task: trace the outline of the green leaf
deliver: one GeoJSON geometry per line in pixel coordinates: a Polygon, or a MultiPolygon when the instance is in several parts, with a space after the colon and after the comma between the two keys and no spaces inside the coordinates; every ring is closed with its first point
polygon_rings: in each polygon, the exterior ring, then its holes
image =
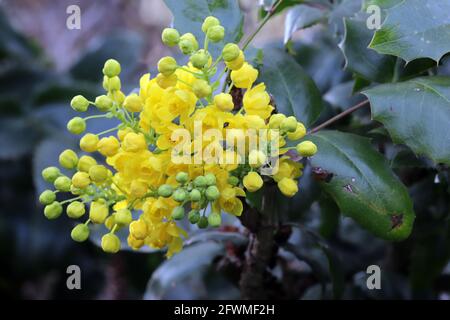
{"type": "Polygon", "coordinates": [[[390,134],[394,142],[406,144],[418,155],[424,155],[429,157],[436,163],[450,164],[450,134],[448,129],[450,121],[450,77],[427,77],[425,78],[418,78],[405,82],[378,86],[363,92],[370,100],[373,119],[383,123],[390,134]]]}
{"type": "Polygon", "coordinates": [[[280,49],[272,48],[264,49],[264,63],[260,70],[260,80],[266,84],[268,90],[274,97],[276,106],[279,112],[289,115],[294,115],[307,126],[310,126],[319,116],[323,108],[323,103],[320,93],[313,80],[307,75],[303,69],[291,56],[280,49]]]}
{"type": "Polygon", "coordinates": [[[333,8],[329,16],[329,23],[332,33],[339,35],[343,35],[344,31],[343,19],[347,17],[351,17],[360,11],[362,4],[362,0],[343,0],[341,1],[335,1],[333,8]]]}
{"type": "Polygon", "coordinates": [[[374,49],[379,53],[392,55],[400,57],[408,62],[416,59],[425,57],[430,58],[436,61],[440,60],[442,56],[450,51],[450,22],[449,18],[450,6],[450,2],[446,0],[407,0],[387,10],[387,16],[381,28],[377,30],[371,43],[370,48],[374,49]]]}
{"type": "Polygon", "coordinates": [[[351,134],[334,131],[321,131],[309,137],[318,147],[318,153],[311,160],[314,171],[323,173],[318,178],[327,175],[328,179],[321,179],[321,187],[333,198],[343,214],[352,218],[377,236],[389,240],[402,240],[409,236],[412,229],[415,216],[412,202],[405,187],[398,179],[390,169],[385,159],[377,152],[373,150],[368,139],[351,134]]]}
{"type": "Polygon", "coordinates": [[[216,44],[210,44],[209,48],[213,55],[220,54],[220,49],[225,43],[232,42],[237,42],[241,39],[242,35],[243,16],[237,0],[186,0],[182,1],[176,0],[163,0],[172,13],[174,18],[174,26],[181,34],[189,32],[195,35],[201,45],[204,40],[204,35],[201,29],[202,21],[208,16],[214,16],[218,18],[225,29],[225,36],[224,40],[216,44]]]}
{"type": "Polygon", "coordinates": [[[0,160],[11,160],[19,158],[30,153],[36,141],[36,137],[33,133],[33,126],[26,118],[18,117],[5,117],[0,120],[0,160]]]}
{"type": "Polygon", "coordinates": [[[290,9],[286,16],[285,22],[284,41],[285,45],[289,41],[292,36],[292,34],[298,30],[306,28],[311,26],[319,22],[326,17],[327,11],[306,5],[298,5],[291,9],[290,9]]]}

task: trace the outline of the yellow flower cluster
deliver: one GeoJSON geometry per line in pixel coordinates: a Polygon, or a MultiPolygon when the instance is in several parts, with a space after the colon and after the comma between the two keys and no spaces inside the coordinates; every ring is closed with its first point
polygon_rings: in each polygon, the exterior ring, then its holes
{"type": "Polygon", "coordinates": [[[107,252],[118,252],[122,243],[115,233],[126,226],[129,230],[128,245],[136,250],[145,245],[155,248],[168,248],[167,257],[181,250],[186,233],[176,222],[185,218],[200,228],[220,226],[222,212],[238,216],[242,215],[246,192],[255,192],[262,188],[265,181],[274,180],[283,194],[291,198],[298,190],[298,179],[302,173],[302,165],[290,158],[288,150],[295,148],[300,156],[313,156],[318,149],[311,141],[303,141],[295,147],[286,147],[288,141],[295,141],[305,137],[305,126],[294,117],[276,113],[264,83],[255,84],[259,71],[245,60],[244,52],[236,44],[230,43],[224,46],[221,55],[214,60],[208,50],[208,42],[220,42],[224,36],[224,29],[217,18],[207,17],[202,26],[205,37],[204,48],[200,49],[196,37],[189,33],[180,36],[177,30],[168,28],[162,32],[162,41],[169,46],[178,45],[183,54],[189,55],[189,63],[180,66],[173,57],[163,57],[158,64],[158,74],[154,77],[147,73],[141,77],[138,92],[126,95],[121,91],[120,64],[112,59],[106,61],[103,71],[106,94],[98,97],[92,102],[81,96],[74,97],[71,103],[73,109],[84,113],[92,104],[103,114],[73,118],[67,125],[69,132],[80,134],[86,130],[86,121],[92,118],[115,118],[121,121],[119,126],[97,134],[85,133],[80,140],[80,148],[85,154],[80,156],[71,150],[64,151],[59,158],[60,167],[74,171],[71,177],[65,175],[56,167],[46,168],[42,174],[45,180],[54,184],[56,191],[46,190],[39,199],[46,206],[44,212],[48,219],[57,218],[63,211],[62,205],[69,202],[66,211],[70,218],[79,219],[89,211],[87,222],[76,225],[71,235],[75,241],[85,241],[89,236],[89,223],[104,224],[111,231],[102,237],[102,249],[107,252]],[[255,149],[249,148],[253,138],[260,139],[265,134],[270,143],[274,141],[279,148],[274,151],[271,143],[255,149]],[[216,92],[227,69],[231,82],[224,92],[216,92]],[[56,201],[56,192],[71,192],[75,198],[60,202],[56,201]],[[105,159],[104,163],[99,163],[87,153],[99,152],[105,159]],[[237,90],[243,91],[243,101],[236,101],[231,93],[237,90]],[[221,60],[225,66],[220,74],[216,74],[221,60]],[[181,162],[173,159],[180,154],[184,155],[181,162]],[[244,152],[237,146],[244,146],[244,152]]]}

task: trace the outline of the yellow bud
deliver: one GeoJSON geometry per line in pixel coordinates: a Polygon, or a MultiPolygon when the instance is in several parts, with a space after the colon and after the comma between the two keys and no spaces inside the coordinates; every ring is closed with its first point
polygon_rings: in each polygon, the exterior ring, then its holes
{"type": "Polygon", "coordinates": [[[266,154],[260,150],[252,150],[249,154],[249,165],[254,168],[258,168],[262,166],[266,162],[267,158],[266,154]]]}
{"type": "Polygon", "coordinates": [[[103,250],[108,253],[117,253],[120,249],[121,245],[120,240],[116,235],[112,233],[108,233],[103,236],[101,240],[101,245],[103,250]]]}
{"type": "Polygon", "coordinates": [[[233,70],[230,75],[231,80],[232,80],[234,85],[238,88],[242,88],[246,89],[251,87],[251,86],[256,80],[258,76],[258,72],[254,67],[247,63],[244,63],[241,68],[237,70],[233,70]]]}
{"type": "Polygon", "coordinates": [[[64,168],[68,169],[72,169],[76,168],[78,161],[78,157],[76,153],[73,150],[69,149],[65,149],[59,156],[59,164],[64,168]]]}
{"type": "Polygon", "coordinates": [[[236,70],[240,69],[243,65],[245,61],[245,57],[243,52],[244,51],[240,50],[238,57],[233,60],[225,62],[226,66],[231,70],[236,70]]]}
{"type": "Polygon", "coordinates": [[[290,133],[287,134],[288,139],[293,140],[297,140],[303,138],[306,134],[306,130],[305,126],[301,123],[299,122],[298,121],[296,130],[294,132],[290,133]]]}
{"type": "Polygon", "coordinates": [[[113,136],[108,136],[110,137],[105,137],[100,140],[97,145],[98,151],[103,155],[107,157],[111,157],[115,155],[118,151],[120,147],[119,141],[113,136]]]}
{"type": "Polygon", "coordinates": [[[281,130],[292,133],[296,131],[297,127],[297,121],[295,117],[293,116],[289,116],[281,122],[281,127],[280,125],[281,130]]]}
{"type": "Polygon", "coordinates": [[[118,139],[121,141],[123,141],[126,135],[131,132],[134,132],[132,128],[128,127],[125,127],[125,128],[118,130],[117,135],[118,139]]]}
{"type": "Polygon", "coordinates": [[[303,141],[296,146],[296,149],[299,154],[304,157],[310,157],[314,155],[317,151],[317,147],[313,142],[309,141],[303,141]]]}
{"type": "Polygon", "coordinates": [[[260,189],[263,185],[263,181],[260,175],[256,172],[250,172],[244,177],[243,182],[243,184],[246,189],[251,192],[254,192],[260,189]]]}
{"type": "Polygon", "coordinates": [[[104,111],[105,112],[110,110],[113,104],[113,102],[109,97],[105,95],[101,95],[101,96],[96,97],[95,101],[95,105],[100,111],[104,111]]]}
{"type": "Polygon", "coordinates": [[[144,245],[144,240],[141,240],[137,239],[130,234],[129,235],[127,239],[127,242],[130,247],[135,250],[139,249],[140,248],[144,245]]]}
{"type": "Polygon", "coordinates": [[[136,239],[141,240],[145,239],[147,237],[148,231],[147,224],[141,219],[140,219],[132,222],[129,227],[130,234],[136,239]]]}
{"type": "Polygon", "coordinates": [[[234,108],[233,99],[231,95],[226,93],[220,93],[214,97],[214,103],[218,109],[225,111],[232,111],[234,108]]]}
{"type": "Polygon", "coordinates": [[[143,104],[142,100],[139,95],[135,94],[137,93],[133,93],[131,94],[125,98],[124,103],[123,105],[125,109],[131,112],[141,112],[143,108],[143,104]]]}
{"type": "Polygon", "coordinates": [[[284,196],[291,197],[295,195],[298,191],[298,186],[296,181],[292,179],[288,178],[282,178],[278,183],[278,187],[284,196]]]}
{"type": "Polygon", "coordinates": [[[100,182],[104,182],[108,177],[108,170],[105,166],[101,165],[94,165],[90,167],[89,171],[89,175],[92,181],[100,183],[100,182]]]}
{"type": "Polygon", "coordinates": [[[191,33],[184,33],[180,38],[178,45],[183,54],[189,54],[193,52],[198,50],[198,44],[197,40],[193,34],[191,33]]]}
{"type": "Polygon", "coordinates": [[[104,223],[109,213],[109,209],[105,202],[103,201],[93,201],[90,206],[89,218],[93,223],[100,224],[104,223]]]}
{"type": "Polygon", "coordinates": [[[140,133],[130,132],[126,134],[122,143],[122,147],[125,151],[130,152],[137,152],[143,150],[147,148],[147,146],[144,135],[140,133]]]}
{"type": "Polygon", "coordinates": [[[217,42],[221,41],[224,37],[225,33],[225,30],[223,26],[217,25],[218,26],[213,26],[208,29],[207,34],[208,39],[213,42],[217,42]]]}
{"type": "Polygon", "coordinates": [[[143,197],[147,192],[148,190],[148,185],[143,182],[137,180],[133,180],[130,186],[130,193],[132,197],[139,198],[143,197]]]}
{"type": "Polygon", "coordinates": [[[206,97],[211,94],[212,90],[207,81],[206,81],[202,79],[196,79],[192,85],[192,90],[194,93],[198,98],[202,98],[206,97]]]}
{"type": "Polygon", "coordinates": [[[230,62],[238,58],[241,52],[239,46],[233,43],[229,43],[225,45],[222,51],[222,55],[225,62],[230,62]]]}
{"type": "Polygon", "coordinates": [[[67,206],[66,210],[67,216],[73,219],[77,219],[84,215],[85,213],[85,205],[81,202],[77,201],[73,201],[67,206]]]}
{"type": "Polygon", "coordinates": [[[282,121],[283,121],[287,118],[286,117],[285,115],[280,113],[281,114],[274,114],[270,117],[269,122],[269,128],[274,129],[279,129],[281,125],[282,121]]]}
{"type": "Polygon", "coordinates": [[[168,56],[161,58],[158,63],[158,71],[162,74],[166,76],[169,76],[175,72],[178,67],[176,60],[172,57],[168,56]]]}
{"type": "Polygon", "coordinates": [[[96,160],[92,157],[84,155],[85,156],[80,157],[79,162],[78,160],[77,170],[83,172],[89,172],[90,167],[97,164],[96,160]]]}
{"type": "Polygon", "coordinates": [[[177,83],[178,79],[177,75],[174,73],[169,76],[165,76],[161,73],[157,75],[156,80],[157,83],[161,88],[166,89],[170,87],[174,87],[177,83]]]}
{"type": "Polygon", "coordinates": [[[78,172],[74,174],[72,178],[72,185],[77,188],[83,189],[87,187],[90,183],[91,182],[90,179],[89,174],[85,172],[78,172]]]}
{"type": "Polygon", "coordinates": [[[81,138],[80,143],[80,149],[86,152],[93,152],[97,151],[97,145],[99,141],[99,139],[97,135],[91,133],[87,133],[81,138]]]}
{"type": "Polygon", "coordinates": [[[114,77],[119,75],[121,71],[121,67],[119,62],[117,60],[113,59],[108,59],[105,63],[102,71],[105,76],[110,77],[108,78],[114,77]]]}
{"type": "Polygon", "coordinates": [[[215,17],[213,16],[209,16],[204,19],[204,20],[201,27],[202,31],[206,34],[207,33],[209,28],[211,27],[220,25],[220,21],[215,17]]]}

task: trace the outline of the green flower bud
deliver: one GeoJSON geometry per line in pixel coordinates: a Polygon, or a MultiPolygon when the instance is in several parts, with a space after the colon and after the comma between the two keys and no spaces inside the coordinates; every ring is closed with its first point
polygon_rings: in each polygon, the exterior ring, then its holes
{"type": "Polygon", "coordinates": [[[109,78],[108,77],[107,86],[107,90],[110,91],[119,91],[121,88],[121,81],[119,77],[117,76],[109,78]]]}
{"type": "Polygon", "coordinates": [[[239,178],[238,178],[234,176],[229,176],[228,180],[227,180],[229,184],[231,184],[233,186],[237,186],[239,183],[239,178]]]}
{"type": "Polygon", "coordinates": [[[198,79],[194,81],[192,85],[192,90],[197,97],[201,99],[210,95],[212,91],[212,89],[206,80],[200,79],[198,79]]]}
{"type": "Polygon", "coordinates": [[[69,192],[71,188],[71,179],[65,176],[60,176],[55,180],[54,185],[56,189],[62,192],[69,192]]]}
{"type": "Polygon", "coordinates": [[[197,189],[193,189],[190,193],[190,195],[189,196],[191,201],[196,202],[201,200],[201,192],[197,189]]]}
{"type": "Polygon", "coordinates": [[[182,202],[186,200],[187,196],[187,192],[183,189],[176,189],[173,194],[173,199],[178,202],[182,202]]]}
{"type": "Polygon", "coordinates": [[[103,236],[101,240],[101,246],[104,251],[108,253],[117,253],[120,249],[121,245],[120,240],[116,235],[112,233],[108,233],[103,236]]]}
{"type": "Polygon", "coordinates": [[[309,141],[303,141],[296,146],[296,149],[299,154],[304,157],[310,157],[317,153],[317,147],[313,142],[309,141]]]}
{"type": "Polygon", "coordinates": [[[113,105],[113,101],[109,97],[105,95],[101,95],[101,96],[96,97],[95,102],[95,106],[101,111],[105,112],[109,111],[112,107],[113,105]]]}
{"type": "Polygon", "coordinates": [[[229,43],[225,45],[222,51],[222,54],[224,61],[229,62],[234,60],[238,58],[240,53],[240,49],[239,46],[233,43],[229,43]]]}
{"type": "Polygon", "coordinates": [[[221,216],[219,213],[211,213],[208,217],[208,222],[210,226],[214,227],[218,227],[220,226],[222,221],[221,216]]]}
{"type": "Polygon", "coordinates": [[[96,194],[96,188],[93,186],[89,186],[85,189],[85,193],[90,196],[92,196],[96,194]]]}
{"type": "Polygon", "coordinates": [[[199,176],[194,179],[194,186],[197,187],[202,188],[200,187],[205,187],[207,184],[206,180],[204,176],[199,176]]]}
{"type": "Polygon", "coordinates": [[[176,181],[180,183],[185,183],[189,180],[189,176],[188,173],[184,172],[181,172],[177,173],[176,177],[176,181]]]}
{"type": "Polygon", "coordinates": [[[185,211],[183,207],[181,206],[179,206],[174,208],[171,215],[174,220],[180,220],[184,218],[185,211]]]}
{"type": "Polygon", "coordinates": [[[207,173],[205,176],[207,186],[211,186],[216,184],[216,179],[215,175],[211,173],[207,173]]]}
{"type": "Polygon", "coordinates": [[[208,228],[209,221],[208,223],[208,218],[204,216],[202,216],[197,223],[197,226],[202,229],[206,228],[207,226],[208,228]]]}
{"type": "Polygon", "coordinates": [[[217,42],[221,41],[224,37],[225,33],[225,30],[223,26],[217,25],[218,26],[213,26],[208,29],[207,34],[206,34],[209,40],[213,42],[217,42]]]}
{"type": "Polygon", "coordinates": [[[71,237],[74,241],[79,242],[83,242],[87,240],[89,236],[90,232],[89,228],[87,225],[83,224],[78,224],[72,229],[71,233],[71,237]]]}
{"type": "Polygon", "coordinates": [[[168,46],[173,46],[177,44],[179,42],[180,38],[179,32],[175,29],[171,28],[165,28],[162,33],[162,37],[161,35],[162,41],[163,43],[168,46]]]}
{"type": "Polygon", "coordinates": [[[76,111],[83,112],[87,111],[87,110],[89,106],[89,102],[85,97],[81,95],[76,95],[71,101],[71,107],[76,111]]]}
{"type": "Polygon", "coordinates": [[[215,186],[210,186],[206,189],[205,194],[206,197],[208,199],[206,200],[213,201],[220,197],[220,193],[217,187],[215,186]]]}
{"type": "Polygon", "coordinates": [[[220,25],[220,21],[215,17],[213,16],[209,16],[205,18],[201,28],[204,33],[206,34],[210,27],[216,26],[220,25]]]}
{"type": "Polygon", "coordinates": [[[295,117],[291,116],[289,117],[288,117],[281,122],[281,127],[280,125],[281,130],[288,132],[295,132],[297,127],[297,121],[295,117]]]}
{"type": "Polygon", "coordinates": [[[158,66],[158,71],[165,76],[169,76],[173,74],[176,70],[178,67],[176,60],[172,57],[168,56],[161,58],[158,62],[157,68],[158,66]]]}
{"type": "Polygon", "coordinates": [[[76,187],[72,184],[70,189],[70,193],[72,193],[74,195],[81,195],[85,192],[82,191],[84,190],[76,187]]]}
{"type": "Polygon", "coordinates": [[[67,206],[66,210],[67,216],[73,219],[75,219],[79,218],[85,214],[85,212],[86,212],[84,203],[77,201],[73,201],[67,206]]]}
{"type": "Polygon", "coordinates": [[[201,49],[199,50],[190,56],[190,61],[195,68],[202,69],[208,64],[210,56],[208,52],[203,49],[201,49]]]}
{"type": "Polygon", "coordinates": [[[52,203],[56,200],[56,195],[53,191],[49,190],[46,190],[40,194],[39,198],[39,202],[44,205],[48,205],[52,203]]]}
{"type": "Polygon", "coordinates": [[[128,225],[131,223],[132,219],[132,215],[130,210],[126,209],[119,209],[115,214],[115,222],[120,225],[123,226],[128,225]]]}
{"type": "Polygon", "coordinates": [[[47,167],[41,173],[44,180],[51,183],[55,183],[54,182],[61,174],[60,170],[56,167],[47,167]]]}
{"type": "Polygon", "coordinates": [[[121,66],[119,62],[117,60],[113,59],[108,59],[105,63],[102,71],[104,75],[110,78],[114,77],[119,75],[121,71],[121,66]]]}
{"type": "Polygon", "coordinates": [[[102,165],[94,165],[89,168],[89,176],[92,181],[97,182],[101,182],[105,181],[108,177],[108,169],[102,165]]]}
{"type": "Polygon", "coordinates": [[[193,34],[191,33],[184,33],[180,38],[178,45],[183,54],[190,54],[193,52],[198,50],[198,44],[197,40],[193,34]]]}
{"type": "Polygon", "coordinates": [[[78,163],[78,157],[76,153],[73,150],[69,149],[65,149],[59,156],[59,164],[64,168],[69,169],[75,169],[78,163]]]}
{"type": "Polygon", "coordinates": [[[98,164],[97,163],[96,161],[93,157],[84,155],[80,157],[77,166],[77,170],[79,171],[88,173],[91,166],[98,164]]]}
{"type": "Polygon", "coordinates": [[[109,212],[109,208],[108,207],[104,201],[99,200],[97,201],[92,202],[90,206],[89,217],[93,223],[100,224],[104,223],[104,222],[108,216],[109,212]]]}
{"type": "Polygon", "coordinates": [[[61,215],[63,208],[61,204],[58,202],[56,201],[48,205],[44,208],[44,214],[46,218],[51,220],[54,219],[58,218],[61,215]]]}
{"type": "Polygon", "coordinates": [[[67,124],[67,128],[70,133],[78,135],[82,133],[86,130],[86,122],[83,118],[79,117],[73,117],[67,124]]]}
{"type": "Polygon", "coordinates": [[[171,196],[173,192],[173,188],[169,185],[167,184],[163,184],[165,185],[161,185],[158,189],[158,195],[162,197],[167,198],[171,196]]]}
{"type": "Polygon", "coordinates": [[[198,210],[192,209],[188,214],[188,219],[191,224],[195,224],[199,221],[201,216],[200,217],[200,212],[198,210]]]}

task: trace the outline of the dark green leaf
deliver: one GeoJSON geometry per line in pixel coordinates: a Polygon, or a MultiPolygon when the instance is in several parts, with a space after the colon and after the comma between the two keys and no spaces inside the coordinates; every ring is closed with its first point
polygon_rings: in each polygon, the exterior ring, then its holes
{"type": "Polygon", "coordinates": [[[339,36],[343,35],[344,31],[343,19],[351,17],[360,11],[362,4],[362,0],[343,0],[341,1],[336,1],[329,16],[329,22],[331,31],[339,36]]]}
{"type": "Polygon", "coordinates": [[[284,43],[288,42],[292,36],[293,33],[297,31],[311,26],[319,22],[326,17],[326,10],[320,9],[306,5],[298,5],[289,10],[285,20],[284,43]]]}
{"type": "Polygon", "coordinates": [[[31,153],[33,147],[36,139],[33,133],[33,126],[24,118],[11,117],[0,119],[0,160],[7,160],[16,159],[27,154],[31,153]]]}

